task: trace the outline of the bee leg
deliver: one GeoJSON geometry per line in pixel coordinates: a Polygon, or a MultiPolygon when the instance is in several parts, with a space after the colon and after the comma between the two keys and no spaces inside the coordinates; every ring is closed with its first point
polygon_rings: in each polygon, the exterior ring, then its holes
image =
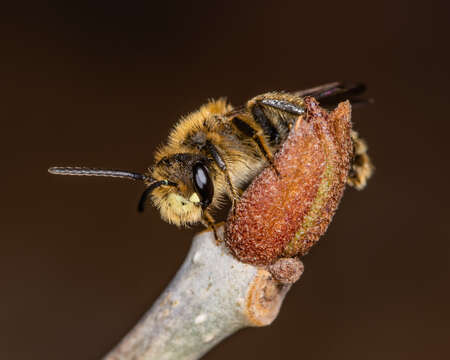
{"type": "Polygon", "coordinates": [[[205,147],[208,152],[213,158],[215,162],[224,174],[229,188],[232,202],[232,207],[234,212],[237,204],[238,198],[239,200],[239,195],[236,189],[233,185],[228,170],[226,163],[213,143],[212,144],[208,139],[205,144],[205,147]]]}
{"type": "Polygon", "coordinates": [[[274,143],[279,144],[281,139],[280,133],[284,128],[290,130],[293,125],[299,117],[307,114],[307,107],[306,107],[303,99],[293,97],[292,95],[286,94],[265,94],[251,100],[247,105],[252,114],[255,121],[259,124],[266,135],[268,135],[270,143],[274,143]],[[270,120],[265,113],[271,113],[279,120],[270,120]]]}
{"type": "Polygon", "coordinates": [[[203,216],[203,225],[207,228],[211,228],[213,231],[216,242],[218,244],[222,241],[219,237],[216,229],[215,222],[214,218],[206,211],[204,211],[203,216]]]}
{"type": "Polygon", "coordinates": [[[266,159],[275,172],[278,177],[280,177],[280,174],[278,170],[275,165],[272,152],[270,150],[261,132],[257,132],[252,138],[255,142],[266,159]]]}
{"type": "MultiPolygon", "coordinates": [[[[295,115],[299,116],[304,114],[306,112],[306,108],[304,106],[300,106],[289,101],[282,100],[276,99],[266,98],[258,101],[260,103],[267,106],[295,115]]],[[[258,106],[257,104],[254,108],[258,106]]]]}
{"type": "Polygon", "coordinates": [[[263,135],[263,129],[257,130],[250,124],[246,121],[238,117],[234,117],[232,120],[233,125],[241,132],[245,135],[250,138],[255,142],[263,156],[268,162],[274,170],[278,177],[280,174],[274,163],[272,152],[268,146],[264,136],[263,135]]]}

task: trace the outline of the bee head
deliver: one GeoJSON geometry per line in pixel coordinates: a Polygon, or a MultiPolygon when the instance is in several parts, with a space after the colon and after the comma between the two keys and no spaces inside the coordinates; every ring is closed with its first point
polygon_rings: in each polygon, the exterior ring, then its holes
{"type": "Polygon", "coordinates": [[[154,204],[160,211],[161,215],[164,220],[177,225],[188,225],[201,221],[203,217],[203,211],[210,205],[213,200],[214,194],[214,186],[209,167],[209,160],[205,157],[197,154],[183,153],[179,153],[161,158],[153,168],[151,174],[152,182],[148,183],[148,187],[141,199],[140,208],[142,208],[149,193],[151,193],[152,200],[154,204]],[[160,183],[165,181],[170,186],[158,186],[152,189],[152,184],[160,183]]]}

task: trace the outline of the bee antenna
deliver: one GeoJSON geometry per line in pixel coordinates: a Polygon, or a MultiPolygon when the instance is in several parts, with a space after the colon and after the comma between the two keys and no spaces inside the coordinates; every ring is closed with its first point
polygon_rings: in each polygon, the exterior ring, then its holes
{"type": "Polygon", "coordinates": [[[176,187],[178,185],[175,183],[171,182],[167,180],[162,180],[160,181],[155,181],[150,184],[144,191],[142,194],[138,204],[138,212],[143,212],[145,208],[145,204],[149,195],[150,193],[151,195],[152,191],[161,186],[172,186],[176,187]]]}
{"type": "Polygon", "coordinates": [[[143,174],[132,172],[120,170],[104,169],[88,168],[82,167],[50,167],[48,170],[49,173],[59,175],[85,176],[113,177],[116,178],[124,178],[134,180],[139,180],[144,181],[149,180],[149,177],[143,174]]]}

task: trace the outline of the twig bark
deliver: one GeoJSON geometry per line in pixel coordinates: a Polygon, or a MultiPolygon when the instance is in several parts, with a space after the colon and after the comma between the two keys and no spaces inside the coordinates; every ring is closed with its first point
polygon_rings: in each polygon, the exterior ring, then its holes
{"type": "MultiPolygon", "coordinates": [[[[268,325],[276,318],[283,300],[291,285],[282,283],[274,278],[268,269],[242,263],[231,255],[223,243],[217,244],[211,232],[204,232],[195,236],[189,252],[182,266],[174,278],[149,311],[121,342],[103,360],[135,359],[182,360],[199,358],[220,341],[243,327],[268,325]]],[[[298,260],[297,279],[304,269],[298,260]]]]}

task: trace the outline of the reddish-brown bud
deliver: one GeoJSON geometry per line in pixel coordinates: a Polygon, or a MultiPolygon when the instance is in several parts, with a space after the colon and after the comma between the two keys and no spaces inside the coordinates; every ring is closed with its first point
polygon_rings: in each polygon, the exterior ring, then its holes
{"type": "Polygon", "coordinates": [[[333,112],[329,112],[319,106],[315,99],[306,97],[307,116],[300,116],[285,142],[275,156],[274,163],[281,176],[277,176],[272,167],[267,167],[252,183],[244,193],[235,210],[230,213],[225,230],[225,241],[232,253],[241,261],[257,265],[266,265],[274,263],[279,257],[290,257],[306,254],[310,248],[326,230],[336,210],[342,196],[347,180],[353,148],[350,132],[351,128],[351,107],[348,101],[340,104],[333,112]]]}

